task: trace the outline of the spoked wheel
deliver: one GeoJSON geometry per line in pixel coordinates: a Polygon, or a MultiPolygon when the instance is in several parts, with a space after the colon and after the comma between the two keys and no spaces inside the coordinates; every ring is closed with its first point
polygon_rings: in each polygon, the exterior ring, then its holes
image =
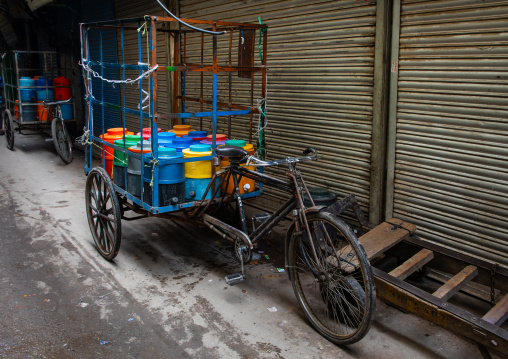
{"type": "Polygon", "coordinates": [[[14,123],[12,117],[12,116],[9,110],[5,110],[3,114],[3,127],[7,143],[7,147],[9,150],[13,150],[14,144],[14,123]]]}
{"type": "Polygon", "coordinates": [[[121,215],[119,202],[112,183],[111,179],[103,168],[96,167],[89,172],[86,182],[86,206],[87,216],[90,228],[99,253],[107,260],[111,260],[115,258],[119,251],[121,240],[121,215]]]}
{"type": "Polygon", "coordinates": [[[67,164],[71,163],[73,159],[72,147],[72,143],[70,135],[66,129],[64,124],[63,119],[57,117],[52,120],[51,127],[52,136],[56,151],[62,160],[67,164]]]}
{"type": "Polygon", "coordinates": [[[355,343],[364,337],[370,328],[374,316],[376,295],[374,281],[371,268],[364,251],[350,227],[336,217],[328,213],[321,212],[308,215],[307,218],[312,238],[307,235],[305,227],[300,235],[292,235],[289,247],[289,272],[295,294],[307,318],[319,333],[332,342],[339,345],[345,345],[355,343]]]}

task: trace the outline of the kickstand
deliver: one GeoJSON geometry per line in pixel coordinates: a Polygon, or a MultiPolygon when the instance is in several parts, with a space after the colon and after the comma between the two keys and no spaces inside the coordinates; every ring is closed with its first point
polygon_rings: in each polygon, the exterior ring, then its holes
{"type": "Polygon", "coordinates": [[[244,246],[245,247],[240,247],[238,251],[240,256],[241,268],[241,273],[237,273],[225,276],[225,279],[226,283],[232,286],[243,282],[245,279],[244,265],[243,258],[243,252],[246,247],[244,246]]]}

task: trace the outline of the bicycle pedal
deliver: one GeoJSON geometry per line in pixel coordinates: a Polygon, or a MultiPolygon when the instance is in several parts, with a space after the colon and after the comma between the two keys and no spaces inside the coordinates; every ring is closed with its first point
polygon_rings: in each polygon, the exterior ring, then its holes
{"type": "Polygon", "coordinates": [[[225,276],[225,282],[231,286],[236,285],[242,283],[245,279],[245,275],[244,275],[240,273],[237,273],[233,274],[225,276]]]}

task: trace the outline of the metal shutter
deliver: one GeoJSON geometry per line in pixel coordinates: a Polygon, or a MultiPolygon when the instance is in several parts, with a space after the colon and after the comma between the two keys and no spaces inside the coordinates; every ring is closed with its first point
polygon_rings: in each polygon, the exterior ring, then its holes
{"type": "MultiPolygon", "coordinates": [[[[416,223],[423,238],[508,267],[508,27],[508,1],[451,0],[421,2],[423,1],[402,1],[400,20],[400,33],[398,69],[393,215],[416,223]]],[[[392,215],[389,202],[387,216],[392,215]]],[[[393,71],[398,63],[395,59],[393,71]]]]}
{"type": "MultiPolygon", "coordinates": [[[[339,195],[355,193],[368,212],[370,172],[375,23],[376,19],[376,3],[371,1],[342,0],[338,1],[310,1],[302,0],[280,1],[246,1],[216,0],[212,1],[180,0],[180,13],[182,18],[189,18],[241,22],[258,22],[258,15],[268,27],[268,88],[267,105],[268,127],[265,133],[269,158],[300,155],[306,147],[315,147],[321,156],[320,160],[302,166],[310,184],[328,187],[339,195]]],[[[266,189],[272,199],[279,195],[266,189]]],[[[285,168],[276,168],[276,173],[283,174],[285,168]]]]}

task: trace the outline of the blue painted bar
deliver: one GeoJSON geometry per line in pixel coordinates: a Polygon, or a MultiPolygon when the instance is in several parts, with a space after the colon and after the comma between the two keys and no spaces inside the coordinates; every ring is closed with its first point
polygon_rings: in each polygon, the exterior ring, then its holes
{"type": "MultiPolygon", "coordinates": [[[[154,119],[155,109],[155,101],[151,101],[154,97],[154,84],[153,77],[158,75],[155,71],[149,79],[150,107],[150,114],[151,140],[152,154],[154,159],[159,160],[158,151],[158,128],[156,123],[154,119]]],[[[159,166],[154,166],[152,171],[154,180],[152,194],[152,203],[154,207],[159,207],[159,166]]],[[[151,22],[148,34],[149,42],[149,47],[151,56],[156,55],[156,50],[153,46],[152,33],[155,29],[152,28],[152,24],[151,22]]],[[[143,106],[142,102],[140,106],[141,107],[143,106]]]]}
{"type": "MultiPolygon", "coordinates": [[[[102,33],[102,29],[99,28],[100,58],[101,63],[103,60],[103,52],[102,33]]],[[[105,112],[105,107],[101,106],[102,119],[102,123],[101,132],[103,135],[105,132],[105,126],[104,122],[105,112]]],[[[102,166],[104,169],[106,168],[105,163],[106,156],[105,155],[105,148],[106,147],[102,146],[102,166]]],[[[103,101],[104,97],[104,81],[101,81],[101,98],[103,101]]],[[[103,77],[103,73],[104,69],[105,68],[101,67],[100,72],[101,77],[103,77]]]]}
{"type": "MultiPolygon", "coordinates": [[[[142,129],[143,127],[143,123],[142,100],[143,96],[142,89],[142,83],[143,78],[141,78],[139,82],[139,89],[140,107],[139,111],[140,121],[141,146],[141,154],[143,154],[143,143],[144,141],[142,129]]],[[[138,31],[138,63],[142,63],[142,54],[141,41],[142,43],[141,31],[138,31]]],[[[142,179],[140,183],[141,187],[141,201],[143,201],[143,191],[142,184],[143,186],[143,182],[142,179]]],[[[141,21],[139,21],[138,24],[138,29],[140,29],[141,25],[141,21]]],[[[142,74],[142,70],[140,68],[139,70],[139,76],[143,75],[142,74]]],[[[143,164],[144,162],[144,156],[142,156],[143,164]]],[[[145,116],[148,117],[150,116],[145,116]]]]}
{"type": "MultiPolygon", "coordinates": [[[[215,149],[216,147],[216,142],[217,120],[218,115],[217,110],[217,75],[215,72],[213,75],[213,113],[212,111],[213,127],[212,148],[215,149]]],[[[214,35],[214,46],[218,46],[216,44],[216,35],[214,35]]]]}
{"type": "MultiPolygon", "coordinates": [[[[124,44],[124,26],[122,22],[121,27],[121,52],[122,56],[121,63],[123,65],[125,65],[124,44]]],[[[126,127],[125,120],[125,111],[122,111],[122,125],[124,132],[124,139],[125,137],[125,131],[126,127]]],[[[122,104],[125,104],[125,82],[122,82],[122,104]]],[[[122,81],[125,81],[125,70],[126,70],[125,66],[122,66],[122,81]]],[[[127,170],[123,170],[124,178],[124,184],[127,184],[127,170]]],[[[127,153],[127,149],[125,141],[124,142],[123,151],[122,151],[124,154],[127,153]]]]}

